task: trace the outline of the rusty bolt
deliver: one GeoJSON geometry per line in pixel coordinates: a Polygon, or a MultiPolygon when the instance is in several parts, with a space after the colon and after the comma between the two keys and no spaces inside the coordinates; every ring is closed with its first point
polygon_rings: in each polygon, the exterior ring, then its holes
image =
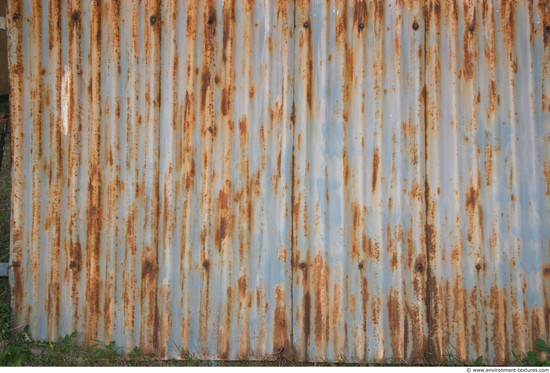
{"type": "Polygon", "coordinates": [[[423,271],[423,267],[422,263],[418,263],[416,266],[416,270],[419,272],[422,272],[423,271]]]}
{"type": "Polygon", "coordinates": [[[360,22],[358,26],[359,26],[359,30],[360,28],[361,30],[365,28],[363,27],[365,27],[363,22],[360,22]]]}
{"type": "Polygon", "coordinates": [[[304,21],[303,27],[307,29],[309,27],[309,23],[307,20],[305,23],[304,21]]]}
{"type": "Polygon", "coordinates": [[[469,31],[472,32],[475,30],[475,23],[471,23],[469,27],[469,31]]]}
{"type": "Polygon", "coordinates": [[[415,20],[413,23],[412,27],[414,31],[418,30],[419,26],[418,22],[415,20]]]}
{"type": "Polygon", "coordinates": [[[203,268],[204,267],[207,271],[210,265],[209,260],[207,259],[205,259],[202,264],[203,268]]]}
{"type": "Polygon", "coordinates": [[[477,263],[475,266],[475,269],[478,271],[482,270],[481,269],[481,264],[477,263]]]}
{"type": "Polygon", "coordinates": [[[305,269],[307,265],[305,264],[307,263],[303,262],[299,264],[300,269],[303,270],[305,269]]]}
{"type": "Polygon", "coordinates": [[[150,23],[151,25],[155,25],[157,21],[157,17],[154,15],[150,17],[150,23]]]}
{"type": "Polygon", "coordinates": [[[15,21],[19,19],[19,14],[20,13],[16,12],[12,15],[12,20],[15,21]]]}

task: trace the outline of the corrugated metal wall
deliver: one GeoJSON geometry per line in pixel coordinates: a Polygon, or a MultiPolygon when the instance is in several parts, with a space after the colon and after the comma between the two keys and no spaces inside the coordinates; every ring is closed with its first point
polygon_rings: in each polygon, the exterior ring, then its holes
{"type": "Polygon", "coordinates": [[[499,1],[433,2],[427,8],[426,99],[426,191],[430,302],[429,321],[434,353],[440,355],[452,345],[459,356],[486,355],[498,364],[513,358],[511,351],[526,351],[536,337],[548,338],[550,323],[550,22],[550,3],[546,1],[499,1]]]}
{"type": "Polygon", "coordinates": [[[418,362],[443,359],[446,352],[471,359],[481,355],[498,364],[532,347],[533,338],[549,336],[550,317],[550,6],[543,1],[286,1],[23,1],[10,1],[8,19],[13,136],[11,281],[16,324],[29,324],[32,337],[50,339],[78,330],[85,341],[112,341],[128,351],[135,346],[161,357],[180,357],[189,352],[202,358],[249,359],[275,358],[280,352],[299,361],[378,361],[390,358],[418,362]]]}
{"type": "Polygon", "coordinates": [[[296,65],[295,90],[296,122],[294,134],[294,283],[293,296],[294,344],[300,358],[314,360],[370,361],[391,357],[398,359],[423,357],[428,334],[426,318],[426,255],[424,234],[425,212],[423,201],[424,167],[424,111],[422,91],[424,80],[424,34],[422,4],[394,2],[317,2],[298,2],[296,13],[296,65]]]}

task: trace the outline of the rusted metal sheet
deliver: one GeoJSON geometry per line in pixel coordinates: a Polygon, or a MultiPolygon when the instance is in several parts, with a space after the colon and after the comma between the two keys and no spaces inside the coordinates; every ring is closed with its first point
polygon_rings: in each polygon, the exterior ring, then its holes
{"type": "Polygon", "coordinates": [[[424,248],[424,109],[422,101],[424,45],[424,24],[421,2],[300,1],[296,10],[296,68],[295,87],[296,123],[294,135],[294,240],[293,295],[294,347],[300,360],[380,361],[389,358],[414,360],[423,356],[428,335],[426,316],[426,254],[424,248]]]}
{"type": "Polygon", "coordinates": [[[280,2],[166,1],[36,1],[10,1],[9,15],[13,124],[13,206],[11,260],[11,278],[16,324],[29,324],[33,338],[52,339],[77,329],[85,341],[114,341],[128,352],[136,345],[145,353],[177,358],[189,353],[206,359],[273,358],[290,342],[290,249],[291,133],[292,84],[292,4],[280,2]]]}
{"type": "Polygon", "coordinates": [[[113,341],[127,352],[136,346],[148,354],[178,358],[188,353],[208,359],[273,359],[280,353],[299,361],[441,361],[448,352],[466,360],[482,356],[499,364],[531,348],[534,338],[548,339],[550,323],[550,98],[550,5],[543,1],[349,1],[197,1],[157,0],[129,1],[10,1],[8,15],[13,161],[11,262],[10,273],[16,324],[29,324],[32,337],[50,339],[78,330],[84,342],[113,341]]]}
{"type": "Polygon", "coordinates": [[[550,173],[550,4],[546,1],[471,1],[458,2],[429,1],[427,13],[426,96],[427,100],[426,159],[427,246],[430,270],[428,284],[431,294],[429,316],[432,349],[438,358],[450,349],[461,358],[483,355],[498,364],[513,359],[512,352],[529,350],[535,338],[548,338],[550,307],[550,227],[549,223],[550,173]]]}

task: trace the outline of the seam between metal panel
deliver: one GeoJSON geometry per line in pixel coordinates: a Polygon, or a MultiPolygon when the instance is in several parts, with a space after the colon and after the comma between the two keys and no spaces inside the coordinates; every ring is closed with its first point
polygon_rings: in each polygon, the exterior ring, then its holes
{"type": "Polygon", "coordinates": [[[432,308],[431,293],[432,289],[431,282],[431,266],[430,255],[431,233],[430,229],[428,225],[429,201],[429,182],[427,169],[428,157],[428,112],[426,74],[426,66],[428,50],[429,33],[428,31],[430,19],[429,15],[431,2],[424,4],[423,14],[424,22],[424,52],[422,64],[424,82],[422,96],[423,96],[424,114],[424,194],[424,240],[426,256],[426,273],[425,284],[426,288],[425,297],[426,319],[427,325],[427,342],[425,354],[430,361],[433,357],[432,328],[432,317],[431,306],[432,308]]]}
{"type": "Polygon", "coordinates": [[[294,213],[295,185],[295,145],[294,141],[295,137],[295,86],[296,64],[296,28],[297,2],[293,1],[292,33],[293,39],[291,57],[292,55],[292,72],[290,76],[292,80],[291,82],[292,86],[291,101],[292,103],[290,116],[291,132],[291,137],[292,141],[291,148],[291,171],[290,180],[291,184],[290,199],[291,204],[290,213],[291,234],[290,247],[290,311],[290,344],[289,348],[292,355],[294,355],[294,318],[295,314],[294,305],[294,254],[296,232],[295,229],[294,213]]]}

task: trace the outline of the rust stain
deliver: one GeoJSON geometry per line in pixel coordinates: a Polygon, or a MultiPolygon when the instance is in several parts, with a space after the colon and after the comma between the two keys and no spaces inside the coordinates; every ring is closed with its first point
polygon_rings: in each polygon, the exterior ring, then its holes
{"type": "Polygon", "coordinates": [[[315,312],[314,325],[314,329],[315,343],[317,348],[321,348],[328,339],[329,327],[329,281],[328,266],[325,262],[320,254],[316,254],[314,261],[314,268],[313,279],[314,285],[314,308],[315,312]]]}
{"type": "Polygon", "coordinates": [[[361,208],[360,204],[356,200],[352,204],[352,223],[351,232],[352,248],[351,255],[352,259],[357,259],[359,256],[359,244],[360,240],[359,233],[362,225],[361,208]]]}
{"type": "Polygon", "coordinates": [[[278,351],[283,350],[287,344],[288,324],[286,311],[285,304],[286,296],[285,289],[284,285],[277,285],[275,289],[275,300],[276,304],[274,312],[273,332],[273,342],[274,348],[278,351]]]}
{"type": "Polygon", "coordinates": [[[390,342],[392,350],[392,356],[399,359],[404,359],[404,335],[402,325],[402,313],[401,315],[402,305],[401,298],[396,288],[392,288],[389,293],[387,303],[388,321],[388,325],[390,336],[390,342]]]}
{"type": "Polygon", "coordinates": [[[472,11],[468,2],[464,2],[464,11],[465,17],[470,17],[470,19],[465,19],[466,26],[467,30],[465,30],[463,37],[463,47],[464,51],[463,66],[463,75],[465,80],[470,80],[474,77],[476,63],[475,62],[477,58],[476,54],[475,35],[474,33],[476,21],[476,13],[475,6],[472,11]],[[471,16],[469,15],[471,12],[471,16]]]}
{"type": "Polygon", "coordinates": [[[376,148],[373,155],[372,168],[372,188],[373,194],[375,191],[377,186],[378,178],[378,170],[380,163],[380,159],[379,152],[378,148],[376,148]]]}

